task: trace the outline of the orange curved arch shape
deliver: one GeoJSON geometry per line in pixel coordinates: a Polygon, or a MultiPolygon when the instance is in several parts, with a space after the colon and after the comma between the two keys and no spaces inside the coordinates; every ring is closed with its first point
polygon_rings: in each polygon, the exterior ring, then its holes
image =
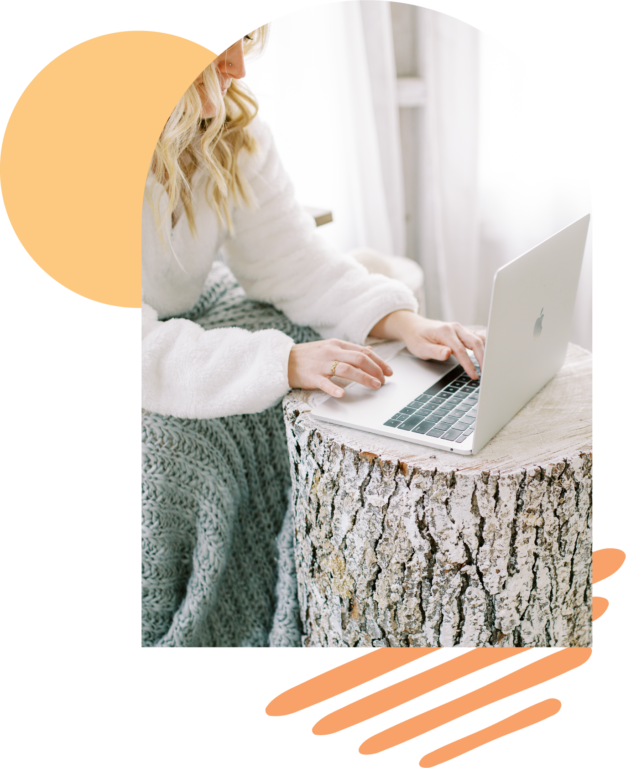
{"type": "Polygon", "coordinates": [[[598,619],[605,613],[609,606],[609,602],[606,598],[598,597],[593,597],[592,604],[592,620],[594,621],[598,619]]]}

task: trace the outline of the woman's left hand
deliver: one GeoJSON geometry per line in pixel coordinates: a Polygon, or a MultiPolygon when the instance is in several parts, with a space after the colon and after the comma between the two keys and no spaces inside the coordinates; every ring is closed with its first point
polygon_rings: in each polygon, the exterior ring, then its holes
{"type": "Polygon", "coordinates": [[[467,349],[472,350],[481,369],[483,364],[484,357],[485,337],[483,333],[470,331],[460,324],[455,322],[448,323],[427,319],[408,310],[399,310],[386,316],[371,330],[370,335],[382,338],[403,340],[411,353],[421,359],[431,359],[445,361],[453,354],[469,376],[473,379],[478,378],[474,365],[467,353],[467,349]]]}

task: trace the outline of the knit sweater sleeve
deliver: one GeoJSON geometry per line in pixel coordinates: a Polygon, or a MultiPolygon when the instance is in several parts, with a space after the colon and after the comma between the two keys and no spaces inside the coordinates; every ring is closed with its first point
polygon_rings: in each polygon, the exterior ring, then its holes
{"type": "Polygon", "coordinates": [[[159,321],[156,310],[144,303],[142,310],[142,406],[153,412],[185,418],[214,418],[228,415],[259,412],[273,405],[288,392],[288,359],[294,340],[278,330],[261,330],[253,333],[239,328],[205,330],[192,321],[181,319],[159,321]]]}
{"type": "Polygon", "coordinates": [[[231,269],[248,295],[255,299],[271,303],[282,311],[296,324],[312,326],[323,338],[336,337],[362,345],[374,325],[390,312],[401,309],[417,310],[415,295],[404,284],[381,275],[370,275],[365,268],[350,257],[342,254],[315,231],[315,222],[297,205],[292,185],[280,161],[269,130],[265,124],[255,119],[253,126],[259,149],[256,160],[250,162],[247,177],[256,199],[256,208],[243,206],[233,210],[234,236],[225,243],[223,250],[231,269]]]}

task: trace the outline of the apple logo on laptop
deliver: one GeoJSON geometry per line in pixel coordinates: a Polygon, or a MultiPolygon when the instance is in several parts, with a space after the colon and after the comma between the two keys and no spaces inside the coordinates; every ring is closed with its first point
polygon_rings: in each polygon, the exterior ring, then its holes
{"type": "Polygon", "coordinates": [[[542,321],[544,316],[543,311],[543,307],[540,315],[535,322],[533,336],[535,340],[541,335],[542,329],[542,321]]]}

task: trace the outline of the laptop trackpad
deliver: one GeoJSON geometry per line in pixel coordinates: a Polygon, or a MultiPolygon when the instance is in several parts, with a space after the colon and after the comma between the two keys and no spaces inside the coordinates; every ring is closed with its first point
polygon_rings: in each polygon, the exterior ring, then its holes
{"type": "Polygon", "coordinates": [[[376,391],[356,383],[348,385],[342,398],[338,399],[331,397],[319,406],[312,409],[312,415],[351,426],[372,427],[379,427],[393,415],[431,386],[443,376],[458,365],[456,358],[451,357],[445,363],[433,361],[422,361],[407,353],[401,353],[390,361],[394,374],[386,379],[385,385],[376,391]]]}

